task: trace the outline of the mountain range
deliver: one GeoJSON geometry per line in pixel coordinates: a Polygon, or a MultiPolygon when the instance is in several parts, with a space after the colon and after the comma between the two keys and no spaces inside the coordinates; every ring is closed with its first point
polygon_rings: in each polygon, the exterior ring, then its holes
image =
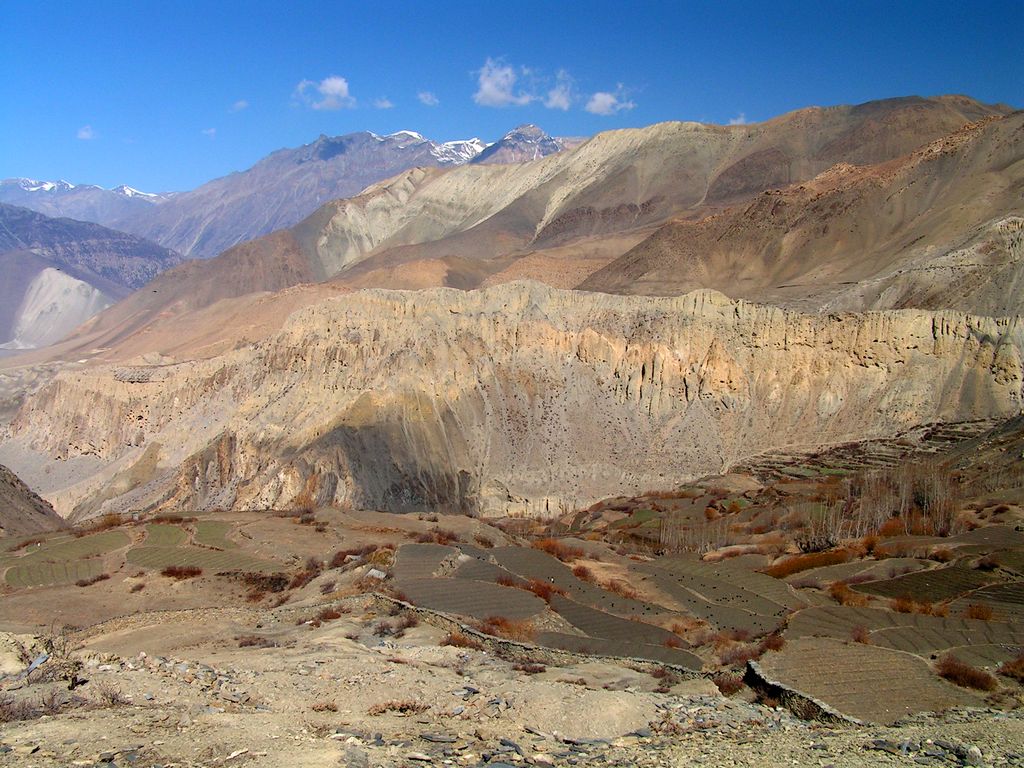
{"type": "Polygon", "coordinates": [[[519,126],[491,145],[477,139],[435,143],[416,132],[403,130],[383,137],[367,131],[334,137],[322,135],[309,145],[275,151],[246,170],[213,180],[193,190],[172,194],[143,193],[123,185],[110,191],[95,186],[12,178],[0,182],[0,200],[51,215],[96,222],[150,240],[191,258],[209,258],[240,242],[295,224],[328,201],[357,194],[367,186],[413,167],[448,168],[468,163],[508,163],[543,157],[578,144],[582,140],[553,138],[534,125],[519,126]]]}

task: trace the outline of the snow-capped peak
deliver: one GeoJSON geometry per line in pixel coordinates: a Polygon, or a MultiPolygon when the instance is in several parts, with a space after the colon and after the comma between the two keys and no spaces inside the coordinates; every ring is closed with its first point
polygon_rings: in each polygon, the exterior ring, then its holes
{"type": "Polygon", "coordinates": [[[160,195],[141,191],[126,185],[121,185],[110,190],[113,192],[129,198],[141,198],[149,200],[155,200],[160,198],[160,195]]]}
{"type": "Polygon", "coordinates": [[[63,180],[55,182],[49,181],[42,181],[26,178],[18,178],[15,181],[20,188],[29,192],[35,192],[39,191],[48,192],[56,190],[59,191],[68,191],[75,188],[75,185],[63,180]]]}
{"type": "Polygon", "coordinates": [[[442,165],[460,165],[468,162],[481,153],[488,146],[478,138],[451,141],[436,145],[431,152],[442,165]]]}

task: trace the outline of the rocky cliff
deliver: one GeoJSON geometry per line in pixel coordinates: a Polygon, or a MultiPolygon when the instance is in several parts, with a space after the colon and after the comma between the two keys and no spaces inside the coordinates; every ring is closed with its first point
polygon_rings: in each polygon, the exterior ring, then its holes
{"type": "Polygon", "coordinates": [[[65,516],[84,517],[110,510],[231,506],[252,509],[335,502],[395,510],[447,509],[470,512],[542,515],[618,493],[668,487],[764,449],[795,444],[817,444],[885,434],[923,422],[1016,414],[1021,409],[1024,333],[1020,320],[909,310],[862,314],[808,315],[728,299],[714,290],[661,299],[562,291],[531,283],[513,283],[482,291],[358,292],[323,301],[295,312],[279,333],[261,342],[201,362],[160,361],[65,371],[24,401],[0,446],[0,457],[25,477],[48,465],[44,493],[65,516]]]}

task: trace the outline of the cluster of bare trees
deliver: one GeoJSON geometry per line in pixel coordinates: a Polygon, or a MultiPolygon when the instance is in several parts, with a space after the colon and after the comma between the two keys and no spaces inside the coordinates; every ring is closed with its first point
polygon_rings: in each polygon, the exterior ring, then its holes
{"type": "MultiPolygon", "coordinates": [[[[865,470],[834,483],[825,485],[817,503],[801,503],[798,511],[793,511],[786,527],[793,531],[794,540],[805,551],[818,551],[832,547],[845,540],[858,539],[874,534],[888,535],[921,534],[944,536],[954,533],[961,490],[957,475],[937,461],[919,460],[885,468],[865,470]]],[[[705,552],[735,543],[738,537],[730,523],[731,516],[702,522],[670,511],[661,519],[659,542],[664,551],[686,551],[705,552]]]]}

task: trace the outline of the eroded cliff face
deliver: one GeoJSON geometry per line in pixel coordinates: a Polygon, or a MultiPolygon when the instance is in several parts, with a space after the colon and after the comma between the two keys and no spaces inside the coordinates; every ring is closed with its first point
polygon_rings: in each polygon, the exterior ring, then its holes
{"type": "Polygon", "coordinates": [[[909,310],[866,314],[804,315],[728,299],[712,290],[663,299],[562,291],[531,283],[514,283],[482,291],[357,292],[298,310],[274,338],[209,360],[161,365],[112,366],[63,373],[25,401],[8,430],[3,456],[11,464],[92,457],[92,473],[79,473],[46,494],[64,516],[85,517],[111,510],[164,508],[280,508],[309,503],[342,503],[393,510],[445,509],[487,514],[554,512],[622,492],[669,487],[756,452],[785,445],[811,445],[887,434],[924,422],[1016,414],[1022,405],[1024,329],[1019,320],[909,310]]]}

